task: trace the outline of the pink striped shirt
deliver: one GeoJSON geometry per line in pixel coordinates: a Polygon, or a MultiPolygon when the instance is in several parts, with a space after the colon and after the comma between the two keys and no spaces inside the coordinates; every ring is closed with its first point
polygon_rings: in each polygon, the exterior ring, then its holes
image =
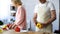
{"type": "Polygon", "coordinates": [[[16,20],[15,23],[16,24],[23,28],[24,29],[26,29],[26,12],[24,7],[23,6],[19,6],[17,10],[16,16],[16,20]]]}

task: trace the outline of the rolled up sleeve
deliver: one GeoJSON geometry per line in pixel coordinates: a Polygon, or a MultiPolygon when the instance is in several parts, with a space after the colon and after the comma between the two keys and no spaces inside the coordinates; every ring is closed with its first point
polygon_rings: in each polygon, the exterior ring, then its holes
{"type": "Polygon", "coordinates": [[[19,24],[23,23],[24,19],[24,12],[21,6],[20,10],[19,8],[16,14],[16,19],[15,24],[19,25],[19,24]]]}

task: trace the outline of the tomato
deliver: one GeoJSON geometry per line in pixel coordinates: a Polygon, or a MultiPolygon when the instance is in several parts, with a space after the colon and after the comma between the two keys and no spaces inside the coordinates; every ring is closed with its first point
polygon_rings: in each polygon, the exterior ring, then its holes
{"type": "Polygon", "coordinates": [[[20,28],[17,26],[15,29],[16,32],[20,32],[20,28]]]}

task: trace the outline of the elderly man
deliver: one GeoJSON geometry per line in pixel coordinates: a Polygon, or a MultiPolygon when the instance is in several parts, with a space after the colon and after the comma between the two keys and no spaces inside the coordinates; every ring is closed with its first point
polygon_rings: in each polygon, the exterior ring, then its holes
{"type": "Polygon", "coordinates": [[[33,21],[34,21],[36,27],[36,31],[48,31],[52,32],[52,22],[56,19],[56,15],[55,8],[52,2],[50,2],[46,0],[39,0],[40,3],[35,6],[34,13],[33,21]],[[40,27],[37,26],[38,22],[40,25],[40,27]]]}

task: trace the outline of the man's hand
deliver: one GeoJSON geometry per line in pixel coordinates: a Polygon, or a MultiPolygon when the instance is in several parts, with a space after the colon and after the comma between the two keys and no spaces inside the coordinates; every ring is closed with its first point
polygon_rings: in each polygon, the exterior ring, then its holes
{"type": "Polygon", "coordinates": [[[47,26],[49,26],[45,23],[37,22],[36,26],[41,29],[47,26]]]}
{"type": "Polygon", "coordinates": [[[41,23],[42,27],[43,28],[49,25],[46,23],[41,23]]]}

